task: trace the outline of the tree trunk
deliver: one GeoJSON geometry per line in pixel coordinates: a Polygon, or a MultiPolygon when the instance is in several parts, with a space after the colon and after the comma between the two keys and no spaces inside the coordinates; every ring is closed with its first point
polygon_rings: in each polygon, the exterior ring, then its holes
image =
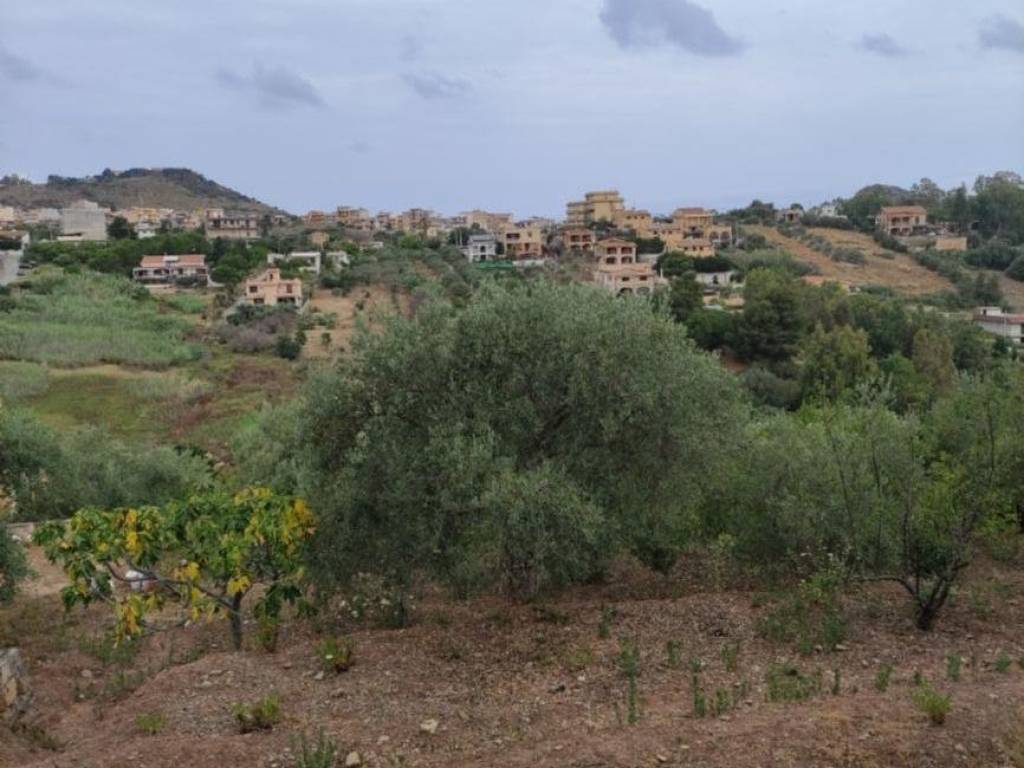
{"type": "Polygon", "coordinates": [[[234,650],[239,651],[242,649],[243,630],[241,609],[242,595],[237,593],[232,599],[232,604],[230,609],[229,618],[232,642],[234,650]]]}

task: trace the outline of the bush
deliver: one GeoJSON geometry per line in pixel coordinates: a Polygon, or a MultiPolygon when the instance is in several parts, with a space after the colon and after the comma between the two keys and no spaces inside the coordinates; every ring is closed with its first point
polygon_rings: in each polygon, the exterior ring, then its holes
{"type": "Polygon", "coordinates": [[[275,353],[280,357],[289,360],[294,360],[298,358],[302,350],[302,344],[297,337],[282,335],[277,337],[275,344],[275,353]]]}
{"type": "Polygon", "coordinates": [[[280,699],[277,695],[273,694],[252,703],[237,703],[232,706],[232,712],[235,718],[240,733],[245,734],[263,730],[271,730],[281,719],[280,699]]]}
{"type": "Polygon", "coordinates": [[[351,637],[332,637],[324,640],[317,646],[317,654],[321,667],[324,671],[337,674],[348,671],[355,662],[355,644],[351,637]]]}
{"type": "Polygon", "coordinates": [[[913,701],[916,707],[928,716],[932,724],[938,726],[943,725],[952,707],[952,694],[941,695],[929,687],[921,687],[913,693],[913,701]]]}
{"type": "Polygon", "coordinates": [[[165,723],[164,717],[158,713],[139,714],[135,722],[138,730],[142,733],[149,736],[154,736],[158,734],[163,730],[165,723]]]}
{"type": "Polygon", "coordinates": [[[292,742],[292,750],[296,755],[295,768],[336,768],[338,753],[337,744],[320,729],[317,733],[316,742],[311,745],[306,735],[302,734],[292,742]]]}
{"type": "Polygon", "coordinates": [[[771,664],[766,672],[767,698],[769,702],[790,701],[800,701],[808,699],[820,692],[822,688],[822,678],[820,672],[813,676],[803,674],[797,667],[786,664],[771,664]]]}
{"type": "Polygon", "coordinates": [[[24,552],[20,544],[10,536],[0,519],[0,604],[8,602],[13,598],[19,582],[30,574],[24,552]]]}

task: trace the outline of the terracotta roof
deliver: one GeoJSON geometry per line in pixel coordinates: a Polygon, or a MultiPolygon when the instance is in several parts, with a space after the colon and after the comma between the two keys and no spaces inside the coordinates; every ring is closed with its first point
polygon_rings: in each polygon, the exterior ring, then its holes
{"type": "Polygon", "coordinates": [[[205,254],[183,254],[181,255],[153,255],[143,256],[139,266],[148,269],[158,268],[168,265],[173,265],[191,267],[196,267],[205,266],[205,254]]]}
{"type": "Polygon", "coordinates": [[[882,208],[881,213],[891,215],[908,214],[920,214],[927,215],[927,211],[924,207],[916,205],[907,205],[903,206],[887,206],[882,208]]]}
{"type": "Polygon", "coordinates": [[[1001,314],[1003,315],[975,313],[974,318],[976,322],[989,323],[997,325],[1024,325],[1024,314],[1001,314]]]}

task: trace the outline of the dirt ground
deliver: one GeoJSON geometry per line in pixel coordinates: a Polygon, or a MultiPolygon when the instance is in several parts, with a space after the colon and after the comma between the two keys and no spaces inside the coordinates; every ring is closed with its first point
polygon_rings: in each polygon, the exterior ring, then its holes
{"type": "Polygon", "coordinates": [[[887,588],[856,594],[846,604],[851,626],[840,651],[799,656],[789,645],[768,644],[754,629],[772,603],[746,590],[716,590],[693,574],[707,572],[695,561],[669,581],[624,564],[606,585],[582,588],[536,605],[514,606],[495,596],[457,603],[429,593],[417,607],[418,622],[404,630],[347,627],[356,641],[356,664],[347,674],[319,676],[314,650],[319,638],[308,623],[293,621],[284,627],[277,653],[228,651],[224,624],[176,626],[168,613],[133,653],[117,653],[100,641],[108,617],[101,605],[61,617],[54,576],[36,555],[47,589],[33,588],[0,613],[0,646],[17,635],[28,663],[35,697],[31,711],[15,730],[0,729],[0,765],[81,768],[210,768],[294,766],[294,737],[321,729],[340,744],[341,762],[354,750],[365,766],[725,766],[862,767],[1024,766],[1024,670],[1017,661],[1024,655],[1024,572],[1019,565],[980,565],[933,634],[913,630],[903,594],[887,588]],[[788,661],[807,674],[823,673],[824,690],[805,702],[768,702],[764,678],[769,664],[788,661]],[[256,700],[272,692],[281,697],[283,719],[273,730],[241,736],[233,723],[231,704],[256,700]],[[945,726],[932,726],[910,701],[915,671],[954,699],[945,726]],[[710,699],[720,689],[733,695],[737,706],[718,717],[694,718],[689,663],[695,658],[702,661],[701,684],[710,699]],[[617,661],[622,637],[639,644],[639,721],[628,725],[627,686],[617,661]],[[137,721],[140,715],[160,716],[157,735],[144,735],[137,721]],[[946,679],[949,654],[964,658],[959,682],[946,679]],[[875,690],[875,677],[885,663],[894,668],[888,690],[875,690]],[[731,672],[722,651],[733,643],[740,648],[731,672]],[[999,672],[994,662],[1001,653],[1013,658],[1011,669],[999,672]],[[678,664],[670,661],[667,642],[679,642],[678,664]],[[830,692],[836,670],[841,678],[839,694],[830,692]],[[436,733],[423,726],[436,719],[436,733]]]}
{"type": "Polygon", "coordinates": [[[317,289],[309,301],[310,310],[326,314],[336,314],[337,325],[331,329],[317,328],[309,332],[303,355],[309,358],[329,358],[340,352],[350,351],[351,340],[360,321],[373,325],[382,316],[400,311],[405,312],[410,298],[404,294],[393,294],[385,286],[373,285],[369,286],[358,286],[344,296],[332,294],[329,290],[317,289]],[[325,345],[321,336],[325,331],[330,334],[330,343],[325,345]]]}
{"type": "Polygon", "coordinates": [[[865,254],[867,262],[864,266],[834,261],[829,257],[812,249],[798,240],[785,236],[772,227],[750,226],[748,231],[760,234],[791,253],[794,257],[815,267],[826,280],[850,286],[884,285],[905,296],[917,296],[955,289],[949,281],[917,264],[909,255],[886,252],[870,237],[862,233],[824,228],[812,228],[809,232],[823,236],[836,246],[855,248],[865,254]],[[887,253],[894,258],[884,258],[880,253],[887,253]]]}

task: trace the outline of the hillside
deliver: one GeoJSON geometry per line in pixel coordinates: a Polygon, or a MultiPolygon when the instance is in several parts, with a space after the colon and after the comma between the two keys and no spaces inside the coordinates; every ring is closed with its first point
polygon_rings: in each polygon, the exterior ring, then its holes
{"type": "Polygon", "coordinates": [[[46,182],[40,184],[9,177],[0,178],[0,204],[21,207],[62,207],[76,200],[85,199],[116,209],[138,206],[143,207],[161,207],[185,210],[207,207],[219,207],[267,212],[281,212],[275,208],[211,180],[186,168],[136,169],[118,172],[107,169],[97,176],[77,178],[50,175],[46,182]]]}
{"type": "Polygon", "coordinates": [[[884,285],[903,296],[920,296],[955,288],[948,280],[918,264],[910,256],[887,251],[877,244],[871,237],[858,232],[820,228],[814,228],[807,231],[826,237],[833,245],[858,250],[865,256],[866,263],[862,265],[836,261],[794,238],[786,236],[773,228],[752,225],[748,231],[763,235],[771,242],[787,250],[797,259],[814,266],[825,279],[850,286],[884,285]]]}

